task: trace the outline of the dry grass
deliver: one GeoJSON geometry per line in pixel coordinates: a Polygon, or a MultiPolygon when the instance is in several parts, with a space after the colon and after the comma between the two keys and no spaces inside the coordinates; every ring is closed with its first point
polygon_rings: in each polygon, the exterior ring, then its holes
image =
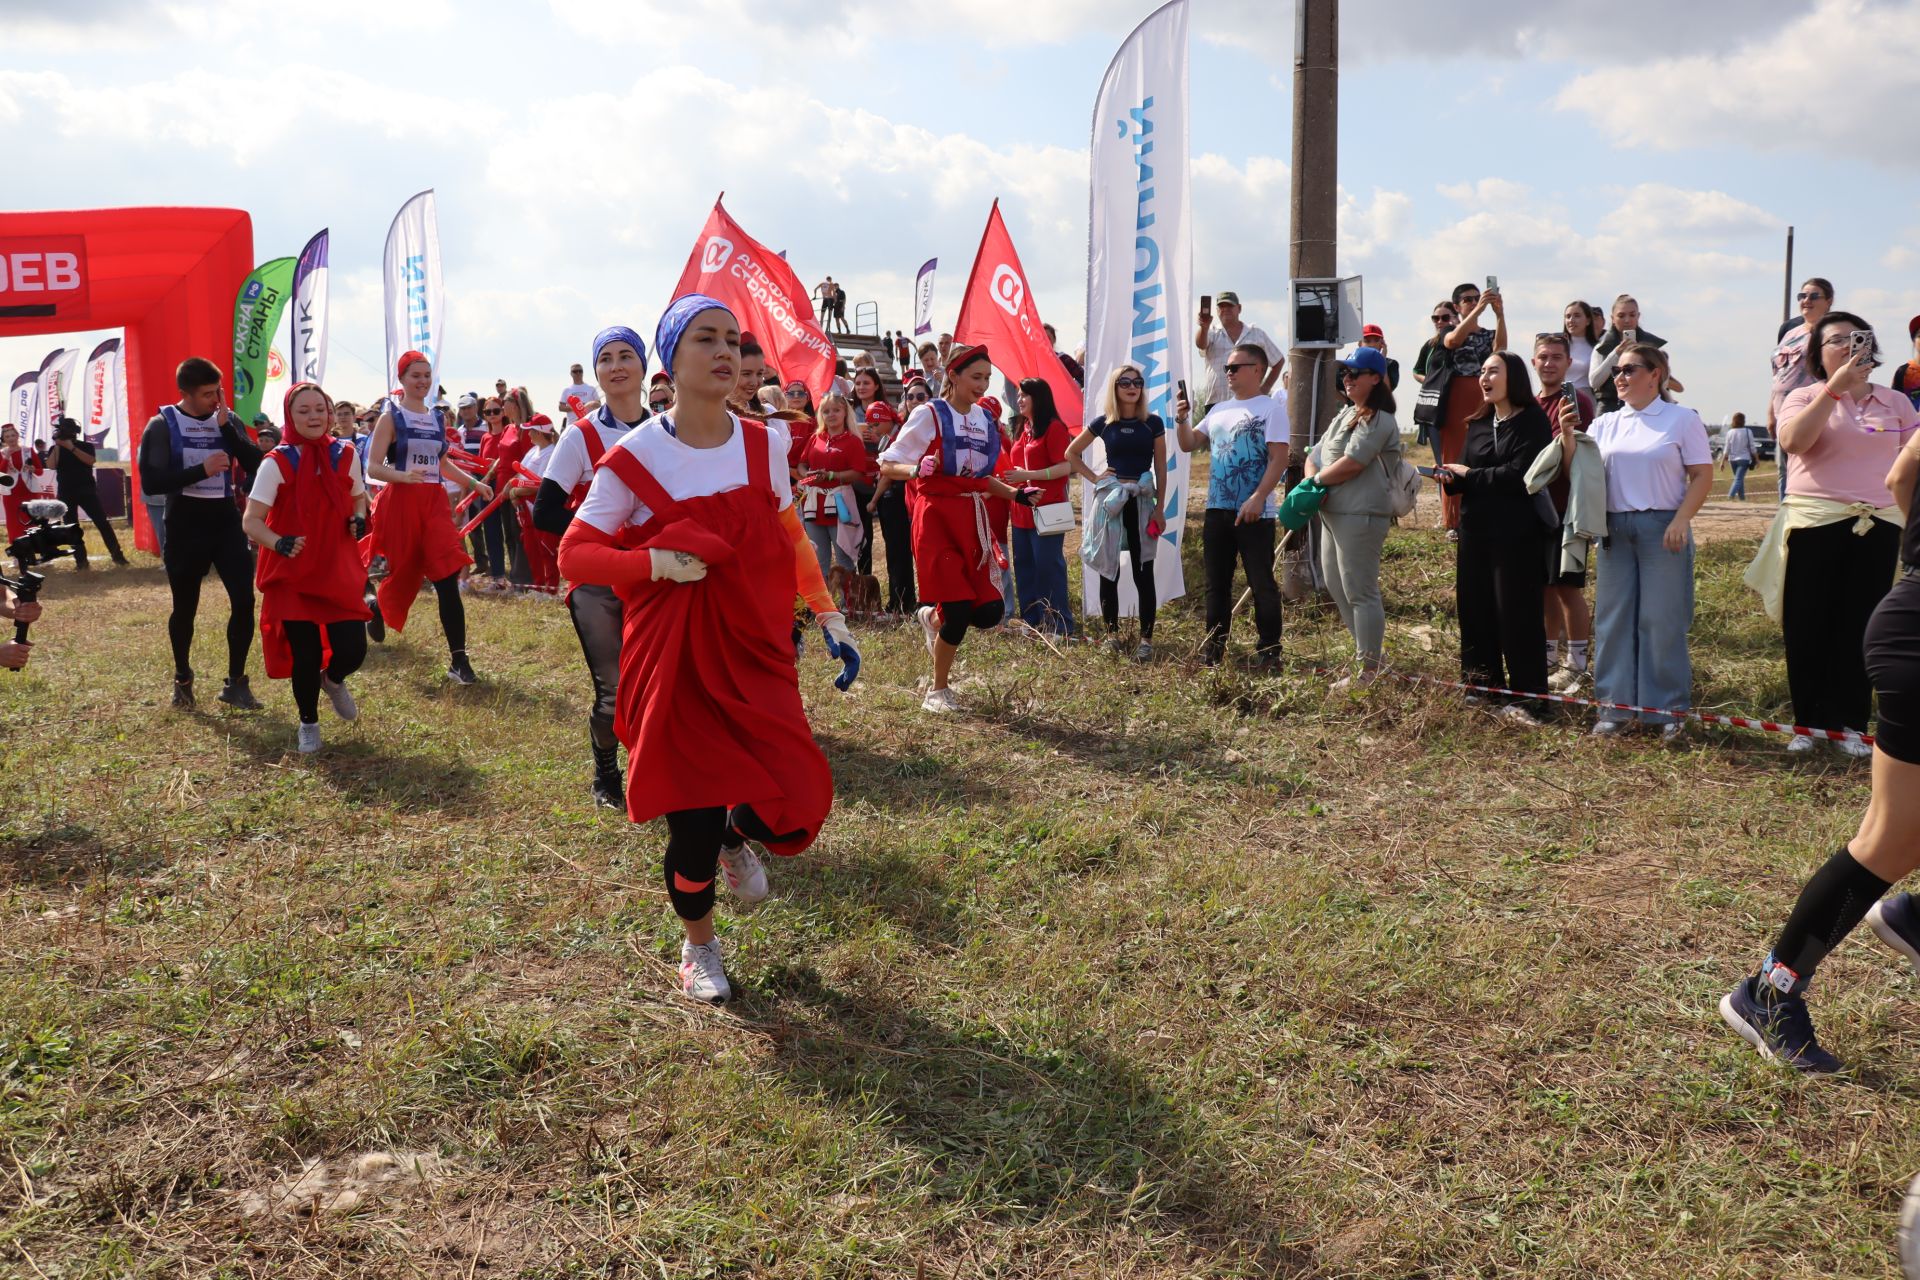
{"type": "MultiPolygon", "coordinates": [[[[447,689],[431,609],[355,681],[366,715],[311,762],[293,755],[290,698],[265,686],[266,713],[170,712],[159,571],[58,575],[33,672],[0,680],[0,872],[8,941],[0,967],[0,1272],[25,1276],[1862,1276],[1886,1275],[1897,1194],[1920,1163],[1912,978],[1862,936],[1824,970],[1818,1012],[1831,1046],[1860,1067],[1852,1081],[1809,1084],[1768,1069],[1718,1024],[1712,1002],[1760,953],[1802,876],[1848,834],[1866,795],[1864,774],[1825,759],[1791,768],[1773,741],[1714,732],[1685,752],[1594,742],[1566,728],[1519,735],[1437,691],[1403,686],[1331,701],[1309,668],[1346,647],[1324,611],[1289,610],[1290,670],[1276,679],[1187,665],[1199,628],[1187,602],[1170,609],[1153,666],[990,636],[964,652],[966,715],[934,720],[917,712],[918,635],[870,630],[863,682],[842,698],[815,646],[802,677],[840,788],[834,818],[814,853],[774,868],[776,898],[723,924],[739,1001],[723,1013],[688,1007],[674,992],[675,929],[658,882],[659,836],[588,807],[582,670],[564,610],[537,602],[471,601],[479,687],[447,689]]],[[[1737,579],[1749,542],[1705,550],[1696,645],[1703,702],[1768,712],[1785,700],[1778,645],[1737,579]]],[[[1451,664],[1449,548],[1417,528],[1390,543],[1391,646],[1406,664],[1444,674],[1451,664]]],[[[202,622],[201,670],[216,671],[217,625],[202,622]]]]}

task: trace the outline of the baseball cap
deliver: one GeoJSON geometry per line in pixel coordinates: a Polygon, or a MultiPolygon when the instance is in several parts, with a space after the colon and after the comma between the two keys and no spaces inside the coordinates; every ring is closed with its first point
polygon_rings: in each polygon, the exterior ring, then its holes
{"type": "Polygon", "coordinates": [[[1910,339],[1920,335],[1920,315],[1916,315],[1909,322],[1908,330],[1910,339]]]}
{"type": "Polygon", "coordinates": [[[894,424],[899,422],[899,417],[895,410],[884,401],[877,401],[868,406],[865,412],[865,420],[868,425],[883,424],[894,424]]]}
{"type": "Polygon", "coordinates": [[[1382,377],[1387,375],[1387,364],[1385,356],[1375,348],[1359,347],[1351,354],[1338,362],[1341,366],[1359,372],[1370,372],[1382,377]]]}
{"type": "Polygon", "coordinates": [[[462,408],[477,406],[479,402],[478,398],[473,392],[468,392],[460,395],[457,402],[457,407],[462,408]]]}
{"type": "Polygon", "coordinates": [[[263,412],[256,412],[252,420],[252,425],[256,427],[269,426],[273,425],[271,417],[263,412]]]}
{"type": "Polygon", "coordinates": [[[979,397],[977,402],[990,418],[996,421],[1000,419],[1002,412],[1002,406],[999,400],[991,395],[979,397]]]}
{"type": "Polygon", "coordinates": [[[1362,333],[1363,338],[1375,337],[1384,339],[1384,334],[1383,330],[1379,325],[1370,323],[1363,326],[1362,333]]]}
{"type": "Polygon", "coordinates": [[[1236,291],[1230,290],[1222,290],[1216,296],[1217,302],[1224,304],[1240,305],[1240,300],[1236,291]]]}

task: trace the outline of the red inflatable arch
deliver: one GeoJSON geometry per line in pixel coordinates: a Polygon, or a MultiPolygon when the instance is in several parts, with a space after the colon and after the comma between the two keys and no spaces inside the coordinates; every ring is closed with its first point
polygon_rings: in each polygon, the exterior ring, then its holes
{"type": "MultiPolygon", "coordinates": [[[[253,265],[252,222],[245,211],[208,208],[128,208],[91,211],[0,213],[0,336],[123,327],[130,445],[136,450],[145,421],[175,397],[174,370],[189,355],[204,356],[222,368],[231,394],[232,319],[237,292],[253,265]]],[[[143,502],[132,501],[136,546],[158,550],[143,502]]]]}

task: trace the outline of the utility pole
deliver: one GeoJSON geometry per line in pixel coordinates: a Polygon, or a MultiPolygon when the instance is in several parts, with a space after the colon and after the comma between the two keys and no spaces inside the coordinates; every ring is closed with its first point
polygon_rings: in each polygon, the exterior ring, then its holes
{"type": "MultiPolygon", "coordinates": [[[[1339,0],[1295,0],[1296,28],[1292,126],[1289,278],[1333,277],[1336,273],[1339,0]]],[[[1326,429],[1338,407],[1335,353],[1325,349],[1289,351],[1288,406],[1293,444],[1291,472],[1302,474],[1306,449],[1326,429]]]]}
{"type": "Polygon", "coordinates": [[[1794,288],[1793,271],[1794,245],[1794,227],[1790,225],[1787,232],[1782,321],[1783,325],[1792,318],[1794,288]]]}

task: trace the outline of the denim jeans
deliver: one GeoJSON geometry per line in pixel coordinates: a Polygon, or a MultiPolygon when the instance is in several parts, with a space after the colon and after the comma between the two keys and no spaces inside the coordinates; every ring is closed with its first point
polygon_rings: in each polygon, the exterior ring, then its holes
{"type": "MultiPolygon", "coordinates": [[[[1691,537],[1679,554],[1666,550],[1661,539],[1675,512],[1671,511],[1610,512],[1607,517],[1608,536],[1600,557],[1596,595],[1594,634],[1599,653],[1594,664],[1595,696],[1601,701],[1680,710],[1691,704],[1691,673],[1688,639],[1694,607],[1694,547],[1691,537]]],[[[1602,710],[1599,718],[1661,724],[1673,721],[1672,716],[1602,710]]]]}
{"type": "Polygon", "coordinates": [[[1033,529],[1014,526],[1011,531],[1012,558],[1020,618],[1038,629],[1072,635],[1075,630],[1064,550],[1065,534],[1042,535],[1033,529]]]}
{"type": "Polygon", "coordinates": [[[837,525],[807,520],[803,526],[811,544],[824,579],[828,576],[831,565],[836,564],[849,571],[854,571],[855,561],[836,541],[837,525]]]}
{"type": "Polygon", "coordinates": [[[1745,482],[1746,476],[1753,466],[1752,461],[1731,461],[1732,479],[1728,495],[1729,499],[1745,500],[1745,482]]]}

